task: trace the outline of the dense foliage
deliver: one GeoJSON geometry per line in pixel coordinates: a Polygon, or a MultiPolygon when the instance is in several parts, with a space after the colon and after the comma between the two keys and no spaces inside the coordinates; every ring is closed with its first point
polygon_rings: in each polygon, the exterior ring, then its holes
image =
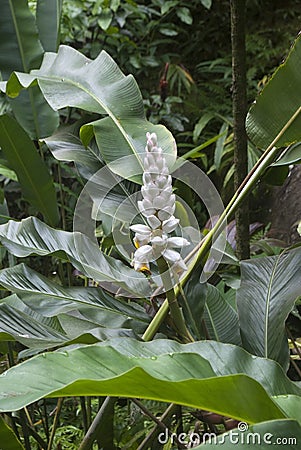
{"type": "Polygon", "coordinates": [[[257,101],[250,107],[246,122],[250,172],[240,188],[233,193],[233,128],[231,93],[230,9],[228,1],[192,0],[150,1],[116,0],[50,1],[4,0],[0,20],[1,115],[0,122],[1,223],[0,228],[1,253],[0,348],[1,355],[0,444],[2,449],[153,449],[188,448],[189,442],[201,448],[211,445],[212,435],[224,448],[233,447],[233,436],[259,436],[258,448],[265,448],[278,439],[289,448],[296,448],[301,439],[300,349],[300,243],[289,248],[265,238],[264,224],[255,221],[249,228],[254,234],[250,260],[237,261],[234,213],[267,172],[278,184],[287,174],[291,165],[300,163],[300,85],[301,37],[295,39],[300,12],[298,2],[274,2],[274,15],[266,15],[267,1],[246,2],[247,28],[246,36],[248,96],[250,104],[261,89],[257,101]],[[262,440],[269,432],[273,442],[262,440]]]}

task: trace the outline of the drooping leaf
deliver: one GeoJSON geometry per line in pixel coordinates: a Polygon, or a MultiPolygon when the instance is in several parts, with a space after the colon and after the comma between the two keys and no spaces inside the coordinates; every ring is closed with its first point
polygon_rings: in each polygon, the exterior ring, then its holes
{"type": "Polygon", "coordinates": [[[101,283],[104,282],[108,283],[108,288],[118,291],[118,287],[122,287],[126,293],[130,293],[137,296],[146,296],[150,295],[150,288],[147,280],[142,274],[135,271],[118,260],[106,255],[100,251],[98,245],[86,236],[77,232],[73,233],[54,229],[46,225],[38,219],[33,217],[30,217],[20,222],[10,221],[6,224],[0,226],[0,239],[3,245],[16,256],[23,257],[33,254],[43,256],[55,253],[60,258],[69,259],[74,266],[85,275],[101,283]]]}
{"type": "Polygon", "coordinates": [[[103,161],[96,146],[89,146],[85,147],[78,136],[78,126],[60,127],[54,134],[44,139],[43,140],[55,158],[60,161],[74,162],[78,168],[80,173],[84,178],[89,179],[99,170],[103,167],[103,161]]]}
{"type": "Polygon", "coordinates": [[[37,25],[39,33],[39,37],[45,51],[49,51],[56,52],[58,48],[60,41],[60,24],[62,8],[62,4],[63,0],[38,0],[37,2],[36,17],[37,25]]]}
{"type": "Polygon", "coordinates": [[[301,247],[283,252],[279,255],[248,260],[241,263],[241,285],[237,292],[237,303],[243,346],[251,353],[278,361],[283,367],[287,366],[289,356],[288,345],[285,330],[285,321],[294,304],[295,300],[301,293],[301,247]]]}
{"type": "Polygon", "coordinates": [[[70,47],[60,46],[58,53],[46,53],[40,70],[32,70],[30,74],[14,73],[7,84],[7,94],[13,97],[17,96],[22,88],[27,88],[37,82],[50,106],[56,110],[69,106],[78,108],[106,116],[101,119],[83,126],[80,134],[84,144],[87,146],[94,134],[101,153],[106,163],[108,163],[113,171],[125,178],[129,178],[141,173],[142,163],[142,156],[145,151],[146,132],[156,132],[160,146],[169,158],[168,162],[171,167],[176,159],[176,149],[174,139],[164,126],[154,125],[147,121],[145,117],[142,96],[134,79],[131,75],[125,76],[113,60],[106,52],[102,51],[95,60],[91,60],[70,47]],[[129,156],[129,160],[118,160],[125,156],[129,156]]]}
{"type": "Polygon", "coordinates": [[[57,314],[85,306],[93,306],[97,309],[113,312],[116,316],[121,315],[127,318],[133,318],[148,323],[148,317],[144,312],[143,308],[133,302],[129,304],[124,300],[119,300],[111,296],[98,287],[65,287],[58,284],[31,269],[24,264],[20,264],[0,271],[0,284],[12,292],[15,292],[23,300],[28,304],[28,295],[31,302],[31,306],[35,309],[40,305],[40,314],[44,311],[47,316],[52,310],[51,315],[57,314]],[[36,297],[36,308],[32,301],[33,297],[36,297]]]}
{"type": "Polygon", "coordinates": [[[0,118],[0,145],[11,167],[15,172],[21,185],[24,197],[40,212],[42,213],[46,221],[53,226],[58,224],[59,216],[55,190],[52,179],[45,164],[39,155],[37,150],[33,143],[21,126],[11,117],[3,114],[0,118]]]}
{"type": "Polygon", "coordinates": [[[11,428],[7,425],[2,417],[0,417],[0,434],[1,450],[24,450],[24,448],[13,432],[11,428]]]}
{"type": "MultiPolygon", "coordinates": [[[[38,38],[38,34],[34,17],[29,9],[27,0],[3,0],[1,4],[0,27],[0,69],[3,79],[7,79],[13,71],[17,71],[28,72],[32,69],[39,67],[41,63],[43,55],[43,48],[38,38]]],[[[38,87],[34,87],[22,93],[19,98],[10,101],[10,105],[17,120],[28,133],[32,139],[37,139],[51,134],[58,125],[58,114],[52,110],[45,100],[38,87]]]]}
{"type": "MultiPolygon", "coordinates": [[[[285,420],[274,420],[256,424],[249,427],[244,423],[240,425],[241,429],[233,429],[228,433],[215,437],[211,436],[208,442],[194,448],[196,450],[200,450],[214,446],[220,446],[225,450],[243,448],[246,446],[256,450],[269,450],[272,445],[281,448],[292,450],[296,450],[301,439],[301,426],[296,421],[284,419],[285,420]]],[[[202,442],[201,437],[199,442],[202,442]]]]}
{"type": "Polygon", "coordinates": [[[169,354],[184,349],[192,353],[197,353],[210,362],[211,366],[216,374],[220,376],[239,373],[244,373],[259,382],[270,395],[279,395],[284,393],[300,395],[301,389],[298,384],[294,383],[288,379],[283,370],[276,362],[251,355],[240,347],[213,341],[202,341],[183,345],[171,340],[155,340],[147,343],[139,342],[129,339],[125,340],[115,339],[110,342],[118,351],[125,355],[132,356],[139,356],[140,351],[147,352],[152,356],[157,356],[161,354],[169,354]]]}
{"type": "MultiPolygon", "coordinates": [[[[253,143],[259,147],[264,149],[268,147],[286,124],[301,106],[300,97],[301,93],[300,82],[301,58],[301,36],[298,36],[285,62],[281,64],[249,110],[246,121],[246,125],[248,134],[253,143]]],[[[301,141],[301,114],[299,114],[275,145],[278,147],[286,146],[296,142],[301,141]]]]}
{"type": "Polygon", "coordinates": [[[2,300],[0,304],[0,341],[16,340],[30,349],[21,351],[20,356],[24,357],[48,349],[74,343],[89,344],[120,336],[132,337],[136,335],[132,332],[133,322],[131,318],[109,309],[99,308],[95,305],[82,306],[77,302],[60,301],[56,299],[47,299],[50,303],[47,307],[48,316],[44,314],[43,306],[46,302],[37,295],[28,297],[23,295],[22,302],[15,294],[2,300]],[[48,318],[49,310],[55,311],[57,316],[48,318]],[[57,304],[54,306],[55,300],[57,304]]]}
{"type": "Polygon", "coordinates": [[[208,288],[204,312],[204,320],[209,337],[214,340],[237,345],[241,345],[240,331],[239,326],[238,314],[226,300],[218,289],[214,286],[208,284],[208,288]]]}
{"type": "Polygon", "coordinates": [[[47,320],[38,314],[29,314],[2,302],[0,304],[0,340],[8,341],[15,340],[28,347],[35,348],[41,348],[43,349],[56,347],[69,341],[68,340],[65,333],[59,332],[52,326],[53,321],[47,320]]]}
{"type": "MultiPolygon", "coordinates": [[[[0,411],[12,411],[45,396],[103,395],[148,398],[158,400],[177,403],[218,412],[222,414],[253,423],[266,420],[284,418],[284,415],[278,408],[259,383],[247,375],[239,374],[216,377],[208,361],[198,354],[196,342],[193,353],[185,351],[185,345],[179,351],[156,355],[149,351],[146,342],[139,350],[139,354],[132,356],[119,352],[109,340],[105,345],[93,345],[40,355],[24,362],[0,375],[2,394],[0,394],[0,411]],[[23,383],[17,383],[21,376],[23,383]]],[[[139,341],[134,344],[139,348],[139,341]]]]}

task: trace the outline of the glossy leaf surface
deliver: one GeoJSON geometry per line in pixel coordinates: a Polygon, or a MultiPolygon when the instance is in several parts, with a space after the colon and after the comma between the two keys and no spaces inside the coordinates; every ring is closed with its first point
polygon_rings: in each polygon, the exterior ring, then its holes
{"type": "MultiPolygon", "coordinates": [[[[114,345],[113,341],[107,342],[103,345],[94,345],[39,355],[10,369],[0,376],[1,385],[0,410],[14,410],[45,396],[104,395],[147,398],[164,401],[173,402],[217,412],[253,423],[259,421],[285,417],[258,382],[244,374],[236,374],[217,377],[209,362],[198,353],[196,343],[193,350],[178,345],[177,349],[168,353],[160,351],[160,341],[156,341],[157,350],[155,354],[148,349],[149,345],[145,342],[142,347],[138,342],[134,341],[135,354],[121,352],[114,345]],[[22,377],[22,384],[16,382],[22,377]]],[[[132,340],[122,339],[127,345],[132,340]]]]}
{"type": "Polygon", "coordinates": [[[114,61],[106,52],[102,51],[95,60],[91,60],[79,52],[70,47],[60,46],[58,53],[46,53],[40,69],[31,71],[30,75],[18,73],[12,75],[7,85],[7,94],[13,97],[17,96],[22,88],[27,88],[37,82],[50,105],[55,111],[68,106],[78,108],[105,116],[99,120],[83,126],[81,130],[81,137],[84,145],[88,145],[94,134],[103,158],[113,171],[125,178],[130,178],[142,173],[142,159],[145,151],[146,137],[146,132],[156,132],[159,143],[165,154],[170,156],[169,163],[172,167],[176,157],[176,148],[174,140],[170,132],[164,126],[152,124],[145,119],[142,97],[136,82],[131,75],[125,76],[114,61]],[[134,157],[127,163],[118,160],[126,155],[134,157]]]}
{"type": "MultiPolygon", "coordinates": [[[[300,97],[301,97],[300,77],[301,65],[301,36],[299,35],[294,44],[285,62],[281,64],[264,88],[250,109],[246,121],[247,130],[249,137],[253,143],[259,147],[264,149],[268,147],[295,113],[297,112],[301,105],[300,97]]],[[[295,142],[301,141],[301,110],[296,118],[276,144],[277,147],[287,146],[295,142]]]]}
{"type": "Polygon", "coordinates": [[[241,262],[241,285],[237,292],[237,302],[243,346],[251,353],[278,361],[282,366],[287,367],[289,353],[287,339],[285,331],[285,321],[297,298],[301,293],[301,248],[299,247],[276,256],[264,257],[241,262]]]}

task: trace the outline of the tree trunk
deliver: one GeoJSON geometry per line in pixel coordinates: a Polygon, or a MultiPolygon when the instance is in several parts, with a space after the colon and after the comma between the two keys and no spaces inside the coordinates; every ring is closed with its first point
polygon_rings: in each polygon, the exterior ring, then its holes
{"type": "MultiPolygon", "coordinates": [[[[248,170],[247,153],[247,138],[245,126],[245,121],[247,110],[246,77],[245,50],[245,0],[230,0],[231,14],[231,32],[232,54],[232,86],[233,109],[234,153],[234,187],[236,191],[247,174],[248,170]]],[[[236,224],[236,239],[237,255],[239,259],[246,259],[250,257],[249,246],[249,206],[247,200],[238,210],[235,216],[236,224]]]]}

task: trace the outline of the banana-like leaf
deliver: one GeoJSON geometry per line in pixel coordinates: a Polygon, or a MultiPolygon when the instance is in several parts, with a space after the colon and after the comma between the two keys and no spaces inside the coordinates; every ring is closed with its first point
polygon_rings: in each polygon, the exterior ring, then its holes
{"type": "MultiPolygon", "coordinates": [[[[136,341],[129,339],[123,340],[115,339],[110,341],[112,346],[122,354],[134,357],[140,355],[139,351],[146,352],[150,355],[155,357],[161,354],[168,354],[180,351],[181,348],[191,353],[197,353],[210,362],[212,368],[217,375],[222,376],[231,374],[244,373],[259,382],[270,395],[280,395],[284,393],[291,394],[300,395],[301,389],[298,384],[293,382],[288,379],[283,370],[276,362],[251,355],[240,347],[213,341],[201,341],[189,344],[183,345],[171,340],[157,340],[145,343],[136,341]]],[[[105,342],[99,345],[106,345],[105,342]]]]}
{"type": "MultiPolygon", "coordinates": [[[[301,440],[301,426],[297,421],[285,419],[283,420],[273,420],[249,426],[245,423],[241,423],[240,428],[231,430],[229,433],[224,434],[214,437],[214,435],[209,433],[205,434],[205,438],[209,438],[208,442],[196,447],[192,447],[196,450],[201,450],[205,448],[220,446],[225,450],[248,447],[257,450],[269,450],[273,444],[277,448],[283,448],[291,450],[296,450],[298,447],[301,440]]],[[[190,436],[195,438],[194,442],[196,443],[202,442],[202,437],[195,434],[190,436]]],[[[185,442],[190,443],[190,437],[188,436],[185,442]]],[[[162,435],[162,441],[169,442],[162,435]]]]}
{"type": "Polygon", "coordinates": [[[202,319],[207,292],[207,283],[200,283],[200,275],[199,270],[194,270],[192,275],[186,284],[184,288],[183,305],[183,312],[186,323],[190,330],[195,340],[201,340],[204,336],[204,330],[202,326],[202,319]]]}
{"type": "Polygon", "coordinates": [[[23,195],[38,211],[42,213],[46,221],[53,226],[58,225],[59,217],[56,194],[52,179],[44,162],[40,157],[36,148],[27,134],[19,124],[11,117],[3,114],[0,118],[0,145],[10,166],[16,173],[22,188],[23,195]]]}
{"type": "Polygon", "coordinates": [[[39,37],[45,51],[51,51],[56,52],[58,48],[60,40],[60,24],[62,8],[62,4],[63,0],[38,0],[37,3],[36,15],[36,19],[39,35],[39,37]]]}
{"type": "Polygon", "coordinates": [[[98,282],[105,282],[110,283],[110,287],[117,290],[119,286],[127,293],[141,297],[150,295],[150,288],[147,279],[141,274],[128,267],[120,261],[108,256],[101,252],[97,244],[91,241],[88,237],[77,232],[73,233],[54,229],[50,227],[35,217],[30,217],[19,222],[10,221],[6,224],[0,225],[0,239],[2,243],[10,252],[19,257],[25,257],[33,254],[43,256],[51,254],[55,254],[59,257],[70,260],[73,265],[86,276],[93,279],[98,282]]]}
{"type": "Polygon", "coordinates": [[[7,84],[7,94],[13,97],[17,96],[22,88],[27,88],[37,82],[50,106],[56,111],[67,106],[75,107],[105,116],[101,119],[83,126],[81,130],[81,135],[84,145],[88,145],[94,134],[102,156],[107,164],[111,163],[111,170],[125,178],[130,178],[141,173],[146,140],[145,135],[147,131],[157,133],[159,143],[168,158],[168,162],[172,166],[176,157],[176,149],[175,142],[171,134],[164,126],[152,124],[145,119],[142,97],[136,82],[131,75],[125,76],[110,56],[103,50],[95,60],[89,59],[71,47],[60,46],[58,53],[46,53],[41,68],[33,71],[29,74],[13,73],[7,84]],[[128,162],[118,160],[125,156],[132,156],[128,162]]]}
{"type": "Polygon", "coordinates": [[[29,9],[27,0],[14,0],[13,2],[9,0],[3,0],[1,4],[0,29],[0,68],[3,79],[8,79],[13,70],[28,72],[32,69],[37,67],[41,64],[43,53],[43,49],[38,39],[38,35],[34,17],[29,9]]]}
{"type": "MultiPolygon", "coordinates": [[[[301,106],[301,86],[300,82],[301,64],[301,36],[299,35],[294,44],[286,60],[276,71],[272,77],[249,110],[246,121],[247,133],[254,144],[261,148],[267,148],[272,142],[290,119],[298,110],[301,106]]],[[[278,147],[286,146],[296,142],[301,141],[301,111],[289,127],[275,145],[278,147]]]]}
{"type": "Polygon", "coordinates": [[[81,175],[86,179],[90,179],[96,172],[102,168],[104,164],[96,145],[85,147],[78,136],[78,126],[72,126],[59,128],[53,135],[48,137],[43,140],[55,158],[60,161],[74,162],[78,168],[81,175]]]}
{"type": "Polygon", "coordinates": [[[301,426],[301,397],[296,395],[286,395],[284,396],[278,396],[274,397],[274,401],[279,405],[286,415],[286,416],[296,420],[298,421],[301,426]]]}
{"type": "Polygon", "coordinates": [[[1,416],[0,418],[0,434],[1,450],[24,450],[24,448],[11,429],[5,422],[1,416]]]}
{"type": "MultiPolygon", "coordinates": [[[[69,307],[68,312],[61,313],[54,317],[47,317],[30,308],[24,303],[15,294],[4,299],[0,304],[0,341],[7,341],[16,340],[30,349],[24,350],[20,353],[20,357],[29,356],[47,349],[76,343],[87,344],[91,344],[111,338],[120,336],[135,337],[133,330],[132,332],[133,322],[130,317],[115,314],[108,310],[99,310],[95,307],[76,308],[76,303],[72,306],[69,301],[69,307]]],[[[66,310],[66,305],[62,305],[60,309],[58,305],[56,309],[66,310]]],[[[37,303],[39,298],[35,298],[37,303]]]]}
{"type": "MultiPolygon", "coordinates": [[[[32,358],[8,370],[1,375],[0,411],[14,411],[45,396],[109,395],[114,396],[137,397],[176,403],[217,412],[251,423],[267,420],[284,418],[285,416],[258,382],[244,374],[216,376],[208,360],[198,354],[198,342],[194,346],[194,351],[186,350],[185,346],[181,346],[174,352],[155,354],[148,349],[147,342],[143,347],[135,340],[136,355],[125,354],[114,347],[113,341],[107,341],[105,345],[93,345],[72,349],[65,349],[61,352],[47,353],[32,358]],[[22,383],[18,382],[22,378],[22,383]]],[[[156,344],[159,351],[161,340],[156,344]]],[[[122,341],[131,341],[129,338],[122,341]]]]}
{"type": "MultiPolygon", "coordinates": [[[[40,305],[41,312],[45,310],[45,314],[55,315],[62,312],[62,306],[64,312],[85,306],[92,306],[97,309],[109,311],[117,316],[121,315],[128,318],[134,318],[140,321],[147,323],[149,319],[142,307],[135,303],[126,303],[126,301],[117,299],[104,292],[102,289],[94,287],[64,287],[52,281],[48,278],[36,272],[24,264],[20,264],[0,271],[0,284],[12,292],[16,293],[23,300],[27,303],[36,297],[35,303],[40,305]],[[51,303],[47,304],[48,300],[51,303]]],[[[32,307],[36,309],[33,302],[32,307]]]]}
{"type": "Polygon", "coordinates": [[[32,348],[41,348],[43,349],[55,347],[67,342],[72,339],[68,339],[64,332],[60,333],[52,326],[53,321],[36,313],[32,314],[26,313],[18,309],[4,303],[0,303],[0,341],[5,341],[16,340],[26,346],[32,348]]]}
{"type": "Polygon", "coordinates": [[[285,320],[292,309],[297,297],[301,295],[301,247],[286,251],[277,256],[265,257],[241,262],[241,285],[237,292],[237,304],[241,330],[242,341],[244,348],[253,354],[277,360],[283,367],[287,367],[289,355],[288,345],[285,330],[285,320]]]}
{"type": "Polygon", "coordinates": [[[211,339],[217,340],[218,341],[237,345],[241,345],[241,341],[238,314],[226,300],[218,289],[214,286],[208,284],[208,288],[204,312],[204,316],[203,316],[207,331],[211,339]]]}
{"type": "MultiPolygon", "coordinates": [[[[13,71],[17,71],[28,72],[32,69],[39,67],[41,63],[44,51],[39,39],[34,17],[30,11],[26,0],[3,0],[1,4],[0,27],[0,69],[3,79],[7,79],[13,71]]],[[[23,92],[19,98],[10,101],[13,112],[18,121],[29,134],[32,139],[37,139],[51,134],[58,125],[58,114],[52,110],[44,98],[38,86],[28,89],[28,92],[23,92]]],[[[49,27],[49,15],[46,19],[49,27]]]]}

